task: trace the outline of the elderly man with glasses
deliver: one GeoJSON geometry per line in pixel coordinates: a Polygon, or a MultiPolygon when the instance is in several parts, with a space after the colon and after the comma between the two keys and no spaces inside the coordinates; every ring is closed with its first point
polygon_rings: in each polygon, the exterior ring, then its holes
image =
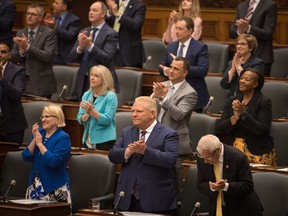
{"type": "Polygon", "coordinates": [[[204,136],[199,140],[197,148],[198,154],[197,162],[198,174],[197,186],[200,192],[209,197],[209,215],[214,216],[244,216],[261,216],[263,208],[257,195],[254,190],[251,169],[247,159],[246,155],[234,147],[223,144],[216,136],[209,134],[204,136]]]}

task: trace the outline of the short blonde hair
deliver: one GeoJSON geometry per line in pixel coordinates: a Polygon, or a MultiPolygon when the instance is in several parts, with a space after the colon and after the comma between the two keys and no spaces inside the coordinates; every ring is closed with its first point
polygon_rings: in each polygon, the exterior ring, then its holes
{"type": "Polygon", "coordinates": [[[57,123],[57,127],[64,127],[66,126],[65,121],[64,113],[63,112],[61,106],[60,106],[56,104],[48,104],[48,105],[43,107],[43,111],[44,110],[51,115],[56,117],[57,118],[59,122],[57,123]]]}
{"type": "MultiPolygon", "coordinates": [[[[91,67],[90,71],[90,75],[93,71],[97,71],[101,77],[102,79],[102,85],[100,91],[99,90],[98,95],[106,95],[107,93],[107,91],[113,91],[114,93],[114,81],[111,73],[109,69],[106,67],[102,65],[98,65],[91,67]]],[[[91,91],[91,86],[90,89],[91,91]]]]}
{"type": "Polygon", "coordinates": [[[154,111],[156,116],[157,114],[157,105],[156,101],[152,98],[148,96],[141,96],[139,97],[138,97],[135,99],[135,103],[137,101],[141,101],[145,103],[145,109],[146,109],[152,112],[153,111],[154,111]]]}

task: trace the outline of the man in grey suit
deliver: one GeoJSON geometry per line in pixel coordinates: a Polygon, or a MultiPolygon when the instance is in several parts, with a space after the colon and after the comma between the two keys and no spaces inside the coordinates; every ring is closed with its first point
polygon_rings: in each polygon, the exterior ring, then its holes
{"type": "Polygon", "coordinates": [[[89,21],[91,22],[91,26],[83,29],[78,35],[78,39],[70,53],[71,60],[75,61],[80,63],[80,68],[78,72],[77,83],[77,95],[79,101],[84,93],[89,87],[90,68],[95,65],[103,65],[107,67],[110,71],[114,80],[114,87],[117,93],[119,91],[119,87],[117,78],[114,67],[114,58],[117,50],[118,36],[117,32],[105,23],[105,20],[107,12],[106,4],[100,1],[95,1],[90,7],[88,15],[89,15],[89,21]]]}
{"type": "Polygon", "coordinates": [[[53,57],[55,52],[56,46],[56,37],[54,31],[48,27],[41,25],[44,13],[43,7],[37,4],[32,4],[28,6],[26,19],[27,23],[27,27],[18,31],[13,39],[14,43],[11,61],[26,68],[26,79],[25,93],[27,94],[49,98],[50,98],[52,94],[57,92],[56,80],[53,72],[52,65],[53,57]]]}
{"type": "Polygon", "coordinates": [[[152,97],[156,99],[158,107],[158,121],[163,124],[175,130],[179,135],[179,146],[177,162],[175,166],[176,172],[177,181],[178,189],[178,197],[180,197],[183,186],[183,161],[189,159],[192,152],[190,137],[189,132],[189,122],[192,112],[196,106],[198,95],[194,88],[190,86],[188,82],[185,79],[187,75],[189,70],[190,64],[189,60],[182,57],[176,57],[172,62],[168,73],[169,81],[161,83],[155,82],[153,84],[153,92],[152,97]]]}

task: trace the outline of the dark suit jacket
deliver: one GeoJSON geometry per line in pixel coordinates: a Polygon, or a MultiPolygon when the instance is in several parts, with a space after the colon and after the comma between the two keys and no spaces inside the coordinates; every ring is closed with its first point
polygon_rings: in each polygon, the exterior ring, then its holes
{"type": "MultiPolygon", "coordinates": [[[[95,65],[103,65],[107,67],[110,71],[114,80],[114,86],[117,92],[119,92],[119,86],[117,77],[115,72],[114,65],[114,59],[116,52],[117,48],[118,38],[117,32],[106,24],[105,23],[99,32],[97,37],[94,42],[94,46],[89,57],[89,68],[95,65]]],[[[84,52],[80,53],[77,53],[77,48],[79,43],[78,39],[70,53],[71,60],[79,62],[81,64],[84,54],[84,52]]],[[[77,94],[80,99],[84,90],[85,91],[88,89],[83,89],[85,74],[80,72],[79,69],[78,75],[77,82],[78,80],[77,89],[77,94]]],[[[81,30],[81,32],[85,31],[90,32],[91,28],[92,27],[88,27],[81,30]]]]}
{"type": "MultiPolygon", "coordinates": [[[[258,43],[258,47],[256,51],[256,56],[260,57],[265,63],[274,63],[273,50],[273,35],[275,27],[277,23],[277,6],[273,0],[260,0],[260,1],[255,10],[252,16],[250,21],[251,29],[249,33],[253,35],[257,38],[258,43]]],[[[249,4],[249,0],[247,0],[237,6],[237,11],[235,20],[244,19],[245,15],[246,15],[249,4]]],[[[237,26],[233,23],[230,30],[230,37],[234,39],[238,36],[237,31],[237,26]]]]}
{"type": "Polygon", "coordinates": [[[28,127],[27,123],[23,109],[21,99],[22,94],[24,90],[26,78],[25,77],[25,69],[14,64],[8,62],[5,68],[4,72],[4,76],[0,83],[0,105],[2,110],[3,116],[5,123],[5,128],[8,133],[13,133],[23,131],[28,127]]]}
{"type": "MultiPolygon", "coordinates": [[[[191,39],[191,41],[186,54],[185,58],[189,59],[190,63],[189,72],[185,80],[195,89],[198,94],[198,101],[196,105],[195,109],[197,109],[205,107],[209,99],[209,95],[206,83],[204,79],[208,72],[209,63],[208,56],[208,49],[207,45],[197,40],[191,39]]],[[[177,50],[179,45],[179,40],[168,44],[162,63],[165,66],[170,67],[171,63],[174,59],[170,56],[170,52],[171,53],[177,56],[177,50]]],[[[159,73],[164,76],[162,68],[159,73]]]]}
{"type": "MultiPolygon", "coordinates": [[[[141,30],[145,20],[145,16],[146,8],[145,4],[144,4],[138,0],[130,0],[120,20],[119,41],[119,52],[121,57],[124,64],[123,66],[129,66],[142,65],[143,62],[145,62],[144,51],[141,34],[141,30]]],[[[113,29],[114,22],[116,17],[112,16],[106,20],[113,29]]],[[[119,6],[119,1],[117,0],[115,1],[119,6]]]]}
{"type": "MultiPolygon", "coordinates": [[[[12,56],[11,61],[24,67],[26,66],[26,61],[28,57],[28,67],[26,67],[26,73],[28,72],[27,80],[26,82],[25,93],[41,96],[48,96],[53,94],[57,92],[56,80],[53,71],[52,67],[53,63],[52,63],[54,55],[56,48],[56,37],[54,31],[48,27],[44,26],[39,26],[37,33],[27,52],[23,58],[19,53],[18,47],[15,43],[12,50],[12,56]]],[[[16,35],[19,37],[24,33],[28,39],[28,28],[25,28],[18,31],[16,35]]]]}
{"type": "Polygon", "coordinates": [[[11,48],[13,44],[13,34],[12,30],[14,22],[16,15],[16,5],[10,0],[4,0],[0,1],[0,41],[3,41],[9,45],[10,47],[11,48]]]}
{"type": "MultiPolygon", "coordinates": [[[[229,186],[227,191],[223,191],[225,203],[230,215],[237,216],[262,216],[262,206],[258,197],[254,190],[251,169],[246,156],[241,152],[237,149],[231,146],[224,145],[223,172],[222,178],[227,180],[229,186]]],[[[209,196],[209,216],[215,216],[216,210],[216,204],[218,192],[212,192],[209,186],[209,181],[215,182],[215,177],[213,167],[214,166],[204,162],[204,160],[200,158],[197,159],[198,175],[197,186],[199,191],[205,195],[209,196]]]]}
{"type": "MultiPolygon", "coordinates": [[[[118,184],[115,194],[119,194],[120,191],[125,191],[125,196],[119,201],[119,209],[126,210],[130,207],[131,195],[136,179],[140,187],[140,200],[141,206],[145,212],[154,212],[175,209],[176,207],[176,184],[174,172],[174,167],[177,159],[178,141],[178,136],[175,131],[161,124],[157,123],[155,126],[146,143],[147,147],[144,155],[134,154],[126,161],[124,155],[125,150],[130,143],[139,140],[139,130],[136,126],[131,126],[123,129],[121,137],[117,141],[114,146],[109,152],[109,158],[112,163],[122,163],[121,173],[118,179],[118,184]]],[[[115,202],[119,198],[115,195],[115,202]]]]}
{"type": "Polygon", "coordinates": [[[161,123],[173,129],[178,132],[179,138],[179,148],[178,155],[184,155],[192,153],[191,142],[189,130],[189,121],[193,110],[197,102],[197,92],[185,81],[177,90],[172,96],[172,97],[164,101],[162,105],[159,104],[159,100],[157,99],[159,111],[161,107],[166,111],[163,116],[161,123]]]}
{"type": "Polygon", "coordinates": [[[241,138],[245,138],[245,141],[249,150],[253,154],[259,155],[271,152],[274,146],[272,140],[270,136],[270,128],[272,120],[272,109],[271,100],[265,97],[261,94],[259,92],[255,92],[246,109],[248,115],[243,121],[241,117],[234,127],[233,125],[232,127],[230,118],[233,115],[232,102],[235,98],[242,102],[242,94],[237,95],[229,100],[224,108],[220,119],[217,124],[217,131],[224,134],[232,136],[232,138],[228,144],[232,144],[235,137],[241,138]]]}
{"type": "MultiPolygon", "coordinates": [[[[220,82],[221,87],[224,89],[229,89],[228,97],[230,97],[240,93],[239,88],[239,81],[240,77],[239,77],[237,72],[235,72],[230,83],[229,84],[228,73],[232,66],[232,60],[228,62],[228,65],[225,72],[223,77],[220,82]]],[[[264,75],[264,64],[263,60],[257,57],[253,56],[251,56],[245,63],[241,65],[243,69],[252,68],[258,69],[260,72],[261,70],[264,75]]]]}
{"type": "Polygon", "coordinates": [[[54,58],[54,64],[63,64],[67,65],[69,62],[69,54],[73,47],[77,39],[78,34],[80,30],[80,18],[76,16],[72,13],[68,12],[65,17],[61,24],[61,26],[57,26],[55,30],[55,31],[57,38],[57,54],[54,58]]]}

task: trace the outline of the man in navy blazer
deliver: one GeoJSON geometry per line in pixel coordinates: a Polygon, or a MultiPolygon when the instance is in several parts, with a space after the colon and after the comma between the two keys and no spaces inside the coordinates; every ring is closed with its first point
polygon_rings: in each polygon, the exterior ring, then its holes
{"type": "Polygon", "coordinates": [[[235,23],[231,26],[230,33],[230,37],[234,39],[238,37],[239,34],[244,33],[248,33],[254,35],[256,38],[258,43],[258,47],[255,53],[257,57],[261,58],[264,62],[264,76],[270,76],[270,72],[273,61],[274,63],[273,48],[273,35],[277,22],[277,7],[276,3],[272,0],[256,0],[256,3],[254,3],[254,7],[256,7],[250,19],[249,20],[245,19],[249,5],[251,0],[246,0],[238,5],[235,19],[235,23]]]}
{"type": "Polygon", "coordinates": [[[122,130],[122,135],[116,142],[114,146],[109,152],[109,158],[112,163],[122,163],[121,173],[118,179],[118,184],[116,190],[115,203],[117,202],[119,194],[122,190],[125,194],[119,202],[118,208],[123,211],[130,211],[145,212],[174,215],[176,212],[176,185],[174,167],[176,163],[178,150],[178,134],[172,129],[159,123],[156,119],[157,113],[157,106],[154,99],[146,96],[137,97],[132,108],[132,119],[134,126],[127,127],[122,130]],[[146,135],[140,135],[144,130],[146,135]]]}
{"type": "Polygon", "coordinates": [[[80,31],[80,18],[71,12],[73,3],[73,0],[54,0],[52,5],[53,15],[47,14],[43,20],[45,25],[54,29],[55,29],[55,33],[57,37],[57,49],[53,61],[54,64],[66,65],[70,63],[69,53],[72,49],[77,39],[77,37],[80,31]]]}
{"type": "Polygon", "coordinates": [[[13,43],[13,34],[12,30],[16,15],[16,5],[10,0],[0,0],[0,41],[3,41],[8,44],[10,48],[12,47],[13,43]]]}
{"type": "Polygon", "coordinates": [[[206,106],[209,99],[209,95],[206,83],[205,78],[208,72],[209,63],[208,56],[208,49],[207,45],[190,37],[193,32],[194,24],[192,19],[188,17],[182,17],[177,20],[176,25],[176,33],[178,40],[174,42],[168,44],[161,66],[160,64],[160,74],[163,76],[168,74],[169,68],[175,56],[180,57],[184,57],[190,61],[190,65],[188,75],[186,76],[186,80],[196,91],[198,95],[198,99],[194,112],[202,112],[204,107],[206,106]],[[182,53],[183,55],[179,55],[182,44],[186,45],[185,46],[182,53]]]}
{"type": "Polygon", "coordinates": [[[107,22],[112,28],[115,22],[120,22],[120,27],[118,32],[119,36],[119,44],[116,57],[116,66],[125,66],[142,68],[142,65],[145,60],[144,53],[144,49],[142,41],[142,33],[141,31],[144,24],[145,18],[146,8],[145,4],[138,0],[105,0],[109,8],[109,12],[111,16],[108,15],[107,22]],[[119,7],[123,3],[125,5],[123,14],[119,14],[119,7]]]}
{"type": "Polygon", "coordinates": [[[106,66],[110,71],[112,75],[114,82],[114,87],[117,93],[119,90],[119,86],[117,77],[115,71],[114,66],[114,58],[116,53],[118,40],[118,34],[109,26],[105,22],[105,18],[108,10],[105,4],[100,1],[96,1],[90,6],[89,15],[89,21],[91,22],[92,26],[82,29],[78,36],[78,39],[70,53],[71,60],[74,61],[80,62],[80,68],[78,72],[77,85],[77,94],[78,100],[80,100],[84,92],[88,90],[89,86],[89,80],[90,68],[95,65],[99,65],[100,64],[106,66]],[[97,28],[94,39],[92,33],[95,28],[97,28]]]}
{"type": "Polygon", "coordinates": [[[262,206],[258,196],[254,190],[251,169],[246,155],[232,146],[222,144],[216,136],[209,134],[204,136],[199,140],[197,148],[198,154],[197,162],[198,174],[197,187],[200,192],[209,197],[209,216],[216,216],[217,197],[220,192],[222,197],[220,205],[223,215],[224,216],[262,216],[263,207],[262,206]],[[215,166],[219,166],[220,172],[220,180],[216,181],[215,173],[214,172],[215,166]]]}
{"type": "Polygon", "coordinates": [[[27,127],[27,123],[23,109],[21,99],[21,97],[25,87],[26,78],[25,77],[25,69],[10,62],[9,61],[11,54],[10,48],[6,42],[0,42],[0,141],[15,142],[21,145],[23,141],[24,131],[27,127]]]}

